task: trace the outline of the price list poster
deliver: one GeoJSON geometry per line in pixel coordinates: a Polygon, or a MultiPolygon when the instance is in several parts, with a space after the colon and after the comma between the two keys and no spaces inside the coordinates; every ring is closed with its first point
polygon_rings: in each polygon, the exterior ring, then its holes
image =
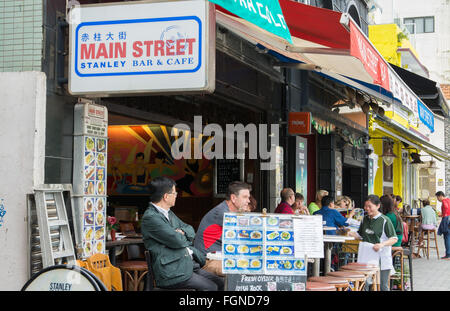
{"type": "Polygon", "coordinates": [[[77,248],[82,248],[82,257],[86,258],[96,253],[105,253],[106,219],[106,208],[107,198],[106,194],[107,156],[107,112],[106,107],[87,103],[82,104],[77,104],[75,110],[75,128],[78,128],[79,132],[76,131],[75,146],[74,155],[74,191],[77,198],[76,203],[76,207],[79,212],[77,219],[80,223],[78,226],[79,230],[77,244],[77,248]]]}
{"type": "Polygon", "coordinates": [[[224,216],[224,224],[222,242],[222,251],[223,257],[222,266],[225,274],[247,274],[280,275],[306,275],[306,266],[304,258],[299,258],[295,257],[295,252],[293,222],[292,216],[286,215],[281,215],[269,214],[265,215],[256,213],[246,214],[226,213],[224,216]]]}

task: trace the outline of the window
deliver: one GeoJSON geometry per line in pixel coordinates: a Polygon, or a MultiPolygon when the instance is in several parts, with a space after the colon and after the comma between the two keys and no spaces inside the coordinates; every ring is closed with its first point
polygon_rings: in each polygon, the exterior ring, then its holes
{"type": "Polygon", "coordinates": [[[432,33],[435,31],[434,28],[434,17],[416,17],[414,18],[405,18],[403,19],[403,23],[410,33],[412,34],[417,33],[415,34],[424,33],[432,33]]]}

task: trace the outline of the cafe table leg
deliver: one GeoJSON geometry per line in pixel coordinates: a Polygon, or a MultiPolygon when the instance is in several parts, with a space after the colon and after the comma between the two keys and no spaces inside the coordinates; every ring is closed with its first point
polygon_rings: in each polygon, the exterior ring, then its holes
{"type": "Polygon", "coordinates": [[[331,257],[332,243],[325,243],[325,251],[324,268],[324,275],[325,275],[330,272],[331,268],[331,257]]]}
{"type": "Polygon", "coordinates": [[[314,259],[313,270],[313,276],[319,276],[320,274],[320,258],[316,258],[314,259]]]}

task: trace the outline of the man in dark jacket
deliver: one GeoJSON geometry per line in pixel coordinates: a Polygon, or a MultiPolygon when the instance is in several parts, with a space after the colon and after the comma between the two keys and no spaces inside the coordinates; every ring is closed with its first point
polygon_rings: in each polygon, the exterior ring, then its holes
{"type": "Polygon", "coordinates": [[[152,180],[150,183],[151,202],[142,219],[141,227],[145,246],[149,251],[152,257],[152,265],[155,281],[158,287],[175,289],[180,288],[191,288],[199,290],[223,290],[223,279],[199,268],[205,264],[206,259],[204,255],[192,245],[195,235],[195,231],[191,226],[181,221],[170,209],[175,204],[177,193],[174,181],[166,177],[159,177],[152,180]]]}

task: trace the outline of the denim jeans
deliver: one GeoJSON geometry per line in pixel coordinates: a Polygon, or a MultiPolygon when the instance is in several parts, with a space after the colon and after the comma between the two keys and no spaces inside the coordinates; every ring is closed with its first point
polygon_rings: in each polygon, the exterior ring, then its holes
{"type": "Polygon", "coordinates": [[[450,257],[450,232],[443,234],[444,238],[446,253],[446,257],[450,257]]]}

